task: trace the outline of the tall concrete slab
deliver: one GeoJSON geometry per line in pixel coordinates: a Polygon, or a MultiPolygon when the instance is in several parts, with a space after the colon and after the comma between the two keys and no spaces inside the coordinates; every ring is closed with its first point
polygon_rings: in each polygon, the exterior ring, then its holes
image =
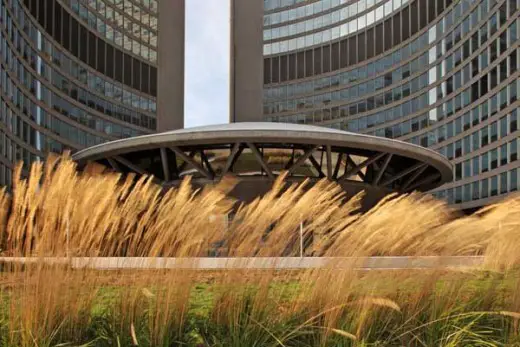
{"type": "Polygon", "coordinates": [[[185,57],[185,0],[159,0],[158,5],[158,80],[157,113],[157,131],[160,132],[177,129],[182,129],[184,126],[184,79],[185,57]]]}
{"type": "Polygon", "coordinates": [[[262,121],[263,70],[263,0],[231,0],[231,37],[230,100],[230,122],[241,122],[262,121]]]}

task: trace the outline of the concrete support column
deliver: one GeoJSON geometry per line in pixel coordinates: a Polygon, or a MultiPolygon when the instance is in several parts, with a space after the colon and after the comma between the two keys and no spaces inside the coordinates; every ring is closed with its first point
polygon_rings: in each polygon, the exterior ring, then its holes
{"type": "Polygon", "coordinates": [[[231,39],[230,98],[230,122],[262,121],[263,72],[263,0],[231,0],[231,39]]]}
{"type": "Polygon", "coordinates": [[[185,57],[185,0],[158,0],[158,80],[157,111],[157,131],[160,132],[171,130],[184,128],[184,79],[185,57]]]}

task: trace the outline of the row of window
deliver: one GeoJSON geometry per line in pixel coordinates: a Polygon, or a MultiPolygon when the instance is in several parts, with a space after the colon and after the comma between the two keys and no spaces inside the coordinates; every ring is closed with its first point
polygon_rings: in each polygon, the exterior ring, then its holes
{"type": "Polygon", "coordinates": [[[513,169],[494,176],[453,188],[441,190],[433,194],[440,199],[446,199],[449,204],[457,204],[497,196],[518,190],[518,177],[519,169],[513,169]]]}
{"type": "MultiPolygon", "coordinates": [[[[154,27],[143,26],[139,21],[140,17],[138,12],[139,18],[133,17],[126,17],[123,14],[108,7],[105,12],[105,8],[96,9],[96,2],[89,1],[90,9],[83,5],[77,0],[68,0],[67,2],[71,8],[86,24],[99,33],[109,41],[140,57],[153,63],[157,63],[157,18],[145,12],[148,23],[154,27]],[[107,24],[105,20],[113,23],[113,25],[107,24]],[[151,29],[154,28],[155,32],[151,29]],[[151,17],[153,18],[150,22],[151,17]]],[[[132,4],[128,1],[125,6],[129,5],[131,9],[132,4]]]]}
{"type": "MultiPolygon", "coordinates": [[[[329,93],[293,100],[264,103],[264,114],[297,111],[301,109],[325,106],[331,102],[340,101],[349,101],[387,87],[423,69],[428,66],[428,55],[424,54],[411,62],[380,77],[352,87],[329,93]]],[[[517,22],[515,21],[509,26],[508,30],[503,32],[497,40],[492,41],[480,55],[467,64],[463,68],[437,87],[437,98],[440,99],[452,93],[470,80],[507,50],[517,39],[517,22]]],[[[326,89],[330,88],[329,82],[333,81],[338,85],[346,84],[347,78],[355,74],[346,72],[331,78],[323,78],[318,80],[267,89],[263,92],[268,96],[286,97],[297,92],[312,92],[311,87],[315,91],[321,89],[326,89]]],[[[426,77],[426,83],[432,83],[441,78],[461,64],[462,58],[466,59],[476,48],[471,44],[467,51],[461,46],[444,60],[430,70],[430,80],[426,77]]],[[[399,100],[408,95],[411,88],[413,94],[418,89],[413,87],[413,80],[412,87],[405,85],[396,88],[384,95],[378,95],[374,96],[376,105],[384,105],[392,101],[392,92],[394,100],[399,100]]],[[[500,82],[508,77],[508,69],[507,60],[503,60],[500,66],[491,70],[489,78],[491,82],[489,88],[494,88],[497,84],[500,76],[500,82]]],[[[517,55],[515,50],[510,56],[509,67],[509,73],[515,72],[517,64],[517,55]]],[[[488,88],[477,84],[472,92],[479,97],[487,92],[488,88]]],[[[435,46],[431,51],[435,53],[435,46]]],[[[430,57],[430,61],[436,59],[430,57]]],[[[432,98],[433,103],[436,98],[432,98]]]]}
{"type": "MultiPolygon", "coordinates": [[[[43,160],[41,156],[42,152],[36,153],[21,145],[11,138],[9,134],[0,129],[0,156],[1,156],[11,163],[15,163],[22,162],[24,171],[28,172],[32,163],[43,160]]],[[[37,137],[42,149],[46,153],[52,152],[57,153],[64,153],[62,152],[71,148],[64,146],[50,137],[38,133],[37,137]]],[[[12,183],[12,168],[0,162],[0,183],[9,187],[12,183]],[[6,170],[3,173],[2,170],[6,170]]]]}
{"type": "MultiPolygon", "coordinates": [[[[54,70],[52,70],[51,78],[52,82],[52,85],[60,90],[72,99],[81,103],[91,108],[91,109],[116,119],[145,128],[152,130],[156,129],[156,118],[123,108],[96,96],[85,89],[79,88],[74,84],[72,84],[60,74],[54,70]]],[[[42,90],[42,96],[46,95],[42,90]]]]}
{"type": "MultiPolygon", "coordinates": [[[[38,81],[35,81],[34,88],[28,88],[33,96],[42,103],[46,104],[49,109],[53,109],[77,123],[85,125],[95,130],[102,131],[111,136],[118,137],[126,137],[139,135],[143,133],[130,128],[124,127],[94,116],[82,108],[76,107],[58,95],[49,90],[38,81]],[[112,129],[120,129],[119,133],[112,132],[112,129]]],[[[37,105],[31,97],[21,91],[17,86],[19,82],[13,82],[4,69],[2,64],[0,71],[0,81],[2,90],[5,97],[13,103],[17,107],[19,111],[35,121],[37,121],[37,115],[41,111],[41,107],[37,105]]]]}
{"type": "MultiPolygon", "coordinates": [[[[474,127],[492,117],[498,112],[498,108],[493,107],[498,95],[495,95],[487,101],[476,107],[470,113],[469,111],[452,121],[438,127],[427,134],[428,138],[428,147],[451,139],[467,131],[472,127],[474,127]]],[[[457,141],[439,149],[440,152],[450,159],[455,158],[463,154],[457,151],[453,152],[453,147],[458,148],[464,148],[464,154],[474,151],[488,144],[497,140],[499,136],[505,136],[507,133],[506,120],[507,116],[500,120],[502,132],[498,135],[498,122],[492,123],[490,131],[485,127],[480,130],[480,137],[476,132],[467,136],[462,140],[457,141]],[[470,136],[474,137],[470,142],[470,136]]],[[[509,100],[506,99],[501,105],[500,110],[502,110],[517,100],[516,94],[517,86],[515,80],[514,85],[515,95],[511,94],[509,100]]],[[[511,126],[517,127],[516,110],[510,117],[511,126]]],[[[504,87],[505,94],[500,93],[501,98],[507,98],[507,91],[504,87]]]]}
{"type": "MultiPolygon", "coordinates": [[[[103,75],[95,74],[85,65],[75,59],[71,59],[49,40],[38,32],[38,30],[30,21],[26,23],[24,14],[22,10],[15,6],[12,10],[19,9],[13,13],[18,14],[19,23],[12,21],[1,3],[3,9],[2,13],[6,14],[6,20],[0,18],[0,22],[4,23],[4,29],[9,32],[10,39],[24,59],[30,62],[31,66],[35,65],[38,59],[38,55],[43,56],[50,60],[63,72],[85,85],[99,92],[113,101],[121,102],[136,109],[140,108],[144,111],[154,113],[156,112],[156,100],[148,95],[139,95],[138,93],[130,91],[124,84],[109,80],[103,75]],[[24,40],[24,37],[17,27],[20,23],[24,24],[24,31],[31,41],[30,43],[24,40]],[[31,45],[40,50],[39,54],[32,50],[31,45]]],[[[142,83],[146,89],[150,89],[144,84],[157,83],[154,81],[149,81],[150,76],[141,76],[142,83]]]]}
{"type": "MultiPolygon", "coordinates": [[[[264,114],[275,114],[283,112],[288,112],[311,108],[320,108],[325,107],[332,103],[342,103],[361,98],[373,93],[376,89],[375,81],[373,81],[350,88],[346,88],[340,91],[311,96],[305,98],[280,102],[270,103],[264,106],[264,114]]],[[[354,116],[359,113],[368,112],[375,109],[398,101],[418,92],[429,85],[428,74],[425,73],[385,93],[374,95],[365,99],[340,108],[341,116],[354,116]]],[[[423,95],[425,103],[420,102],[426,107],[429,105],[428,100],[428,94],[423,95]]],[[[378,85],[378,90],[382,88],[378,85]]]]}
{"type": "MultiPolygon", "coordinates": [[[[371,90],[371,93],[384,88],[409,77],[423,70],[428,63],[428,56],[426,53],[393,70],[382,75],[380,74],[392,65],[392,55],[389,55],[390,61],[385,58],[378,61],[359,68],[348,71],[332,76],[296,83],[273,87],[268,87],[264,89],[264,105],[269,101],[281,100],[284,101],[316,92],[331,89],[336,89],[343,86],[371,90]],[[365,87],[358,87],[355,83],[359,81],[365,81],[365,87]],[[379,77],[374,78],[374,75],[380,75],[379,77]]],[[[411,51],[407,49],[406,57],[400,55],[400,59],[404,60],[408,58],[411,51]]]]}
{"type": "MultiPolygon", "coordinates": [[[[469,129],[470,115],[473,126],[485,121],[490,117],[494,116],[497,112],[503,110],[516,101],[519,93],[517,82],[513,81],[509,86],[504,86],[500,91],[488,97],[485,101],[475,106],[469,111],[454,120],[429,131],[430,132],[408,139],[413,143],[419,144],[426,146],[432,146],[456,136],[468,129],[469,129]]],[[[432,125],[452,116],[471,103],[469,88],[463,92],[441,104],[435,109],[430,110],[428,116],[432,125]]],[[[400,133],[399,136],[404,136],[408,133],[400,133]]],[[[375,134],[380,135],[380,128],[375,134]]],[[[403,124],[397,124],[402,128],[403,124]]]]}
{"type": "MultiPolygon", "coordinates": [[[[401,42],[401,35],[396,35],[393,42],[391,33],[391,23],[386,20],[385,25],[390,27],[384,27],[382,23],[358,35],[341,41],[307,50],[274,57],[264,58],[264,84],[277,83],[315,76],[346,68],[371,58],[391,49],[401,42]]],[[[393,65],[399,64],[418,52],[424,51],[431,41],[430,36],[435,35],[435,30],[431,34],[426,32],[403,47],[392,52],[358,69],[358,74],[363,74],[362,69],[366,69],[365,75],[370,77],[387,70],[393,65]]],[[[413,35],[408,31],[404,31],[402,37],[403,42],[413,35]]],[[[414,27],[414,33],[419,30],[414,27]]],[[[409,12],[408,7],[404,10],[409,12]]]]}
{"type": "MultiPolygon", "coordinates": [[[[0,182],[8,187],[11,187],[12,183],[12,170],[11,168],[6,166],[2,163],[0,161],[0,182]]],[[[0,137],[2,136],[2,132],[0,130],[0,137]]]]}
{"type": "MultiPolygon", "coordinates": [[[[378,99],[371,98],[347,105],[329,108],[322,108],[303,114],[295,114],[283,116],[272,117],[268,117],[267,120],[276,122],[289,123],[312,124],[326,122],[336,119],[351,117],[355,116],[359,113],[364,113],[380,107],[385,104],[385,98],[376,98],[378,99]]],[[[417,112],[428,107],[430,105],[428,93],[424,93],[416,97],[379,113],[354,119],[348,121],[348,126],[342,127],[346,130],[359,132],[371,127],[398,119],[417,112]]],[[[416,86],[418,90],[428,85],[425,77],[417,79],[423,83],[416,86]]],[[[410,95],[408,90],[405,95],[410,95]]],[[[391,97],[388,102],[393,102],[391,97]]],[[[416,129],[414,130],[419,130],[423,127],[416,129]]]]}
{"type": "Polygon", "coordinates": [[[14,164],[22,160],[26,170],[29,166],[31,158],[38,157],[38,155],[32,152],[38,152],[33,149],[29,149],[25,146],[18,143],[7,134],[9,133],[2,130],[0,130],[0,155],[2,156],[10,162],[14,164]]]}
{"type": "MultiPolygon", "coordinates": [[[[519,90],[518,82],[515,80],[508,86],[503,87],[500,92],[492,96],[487,100],[453,121],[431,130],[427,133],[410,139],[411,142],[428,147],[456,136],[470,127],[470,114],[471,116],[471,123],[475,126],[491,117],[497,112],[504,109],[516,101],[519,90]]],[[[469,87],[465,91],[448,100],[429,112],[397,124],[378,129],[370,134],[392,138],[398,138],[407,134],[417,132],[452,116],[464,107],[468,106],[472,101],[469,87]]],[[[374,114],[356,119],[328,124],[328,126],[356,132],[363,132],[369,128],[395,120],[421,110],[421,106],[427,104],[427,94],[422,94],[422,100],[418,98],[404,103],[393,108],[374,114]]],[[[319,123],[346,117],[358,111],[357,104],[349,105],[318,110],[298,115],[281,116],[274,118],[268,118],[269,121],[275,121],[295,123],[319,123]]],[[[508,74],[513,74],[516,70],[511,69],[508,74]]]]}
{"type": "MultiPolygon", "coordinates": [[[[10,161],[8,162],[14,163],[23,162],[24,168],[27,172],[32,162],[41,161],[41,157],[33,153],[26,148],[20,145],[11,139],[0,129],[0,155],[10,161]]],[[[9,167],[0,162],[0,182],[2,185],[6,185],[10,187],[12,183],[12,168],[9,167]]]]}
{"type": "MultiPolygon", "coordinates": [[[[278,11],[264,15],[264,26],[278,25],[279,24],[304,19],[304,18],[318,15],[324,12],[329,12],[331,11],[336,12],[338,11],[336,7],[342,6],[348,3],[348,0],[320,0],[307,5],[300,6],[291,9],[278,11]]],[[[356,10],[356,14],[364,11],[364,10],[373,6],[375,2],[379,3],[383,0],[360,0],[358,1],[354,1],[352,11],[356,10]],[[358,11],[358,7],[363,10],[358,11]]],[[[268,5],[267,1],[264,1],[264,11],[269,11],[268,5]]]]}
{"type": "MultiPolygon", "coordinates": [[[[0,52],[6,65],[17,77],[20,82],[36,96],[37,91],[36,82],[45,80],[49,82],[73,99],[99,112],[120,120],[149,129],[155,129],[155,117],[150,116],[121,106],[115,105],[111,101],[106,101],[71,82],[53,68],[45,64],[42,59],[35,58],[30,60],[31,66],[34,70],[38,70],[41,77],[37,77],[24,66],[13,53],[8,45],[8,41],[2,35],[0,38],[0,52]]],[[[39,97],[43,100],[48,100],[51,91],[42,85],[39,97]]]]}
{"type": "MultiPolygon", "coordinates": [[[[106,0],[80,0],[89,7],[97,11],[99,15],[109,20],[114,20],[115,16],[114,12],[118,12],[127,16],[142,25],[146,26],[155,31],[157,30],[157,9],[153,11],[137,1],[127,0],[108,1],[106,0]]],[[[66,5],[73,4],[76,0],[62,0],[66,5]]]]}
{"type": "MultiPolygon", "coordinates": [[[[425,147],[430,147],[442,142],[446,141],[468,130],[471,126],[475,126],[493,116],[500,110],[504,109],[516,101],[518,93],[518,86],[516,80],[508,86],[503,88],[499,93],[495,94],[479,105],[452,121],[441,125],[423,134],[407,139],[412,143],[421,145],[425,147]]],[[[370,134],[383,137],[396,138],[406,137],[407,134],[411,134],[436,124],[444,119],[452,116],[461,109],[469,105],[470,101],[467,90],[453,98],[440,105],[437,109],[431,110],[427,113],[394,125],[378,129],[370,134]]],[[[342,126],[346,127],[350,126],[349,131],[359,125],[368,128],[374,126],[379,122],[379,118],[369,116],[366,120],[353,120],[342,126]]],[[[448,145],[437,150],[446,156],[449,156],[448,145]]],[[[516,124],[516,120],[512,123],[516,124]]]]}
{"type": "MultiPolygon", "coordinates": [[[[306,35],[284,40],[264,44],[264,56],[282,54],[323,44],[327,44],[341,38],[345,41],[358,41],[357,53],[361,54],[365,46],[371,50],[375,47],[375,51],[388,50],[404,41],[435,20],[439,14],[444,11],[444,0],[413,0],[410,5],[406,6],[409,0],[402,0],[402,11],[393,13],[388,19],[384,19],[386,14],[383,9],[384,5],[380,6],[381,10],[377,9],[341,25],[306,35]],[[443,3],[436,10],[436,5],[439,1],[443,3]],[[360,33],[355,36],[351,34],[360,33]]],[[[369,51],[368,57],[374,56],[373,52],[369,51]]],[[[446,0],[449,6],[453,0],[446,0]]]]}
{"type": "MultiPolygon", "coordinates": [[[[264,41],[277,40],[289,36],[300,35],[307,32],[311,32],[320,28],[327,27],[357,16],[385,0],[359,0],[349,5],[325,14],[287,25],[270,28],[264,28],[263,35],[264,41]]],[[[375,21],[380,20],[384,17],[390,15],[401,7],[401,0],[389,0],[382,6],[375,8],[375,21]]],[[[284,17],[284,12],[289,12],[296,11],[296,9],[276,13],[268,16],[279,14],[284,17]]],[[[303,7],[299,7],[298,12],[302,11],[303,7]]],[[[319,4],[319,1],[314,4],[319,4]]]]}
{"type": "Polygon", "coordinates": [[[134,4],[134,7],[137,6],[144,8],[153,13],[156,14],[158,9],[158,4],[157,0],[95,0],[98,2],[102,2],[111,6],[114,7],[121,9],[126,3],[131,2],[134,4]]]}
{"type": "Polygon", "coordinates": [[[105,97],[112,103],[121,103],[133,108],[132,111],[137,109],[154,114],[156,113],[156,101],[148,96],[144,96],[124,89],[122,84],[111,82],[99,75],[94,73],[84,66],[69,58],[64,54],[59,51],[57,47],[46,45],[46,51],[50,50],[48,47],[52,48],[52,61],[59,71],[66,74],[68,79],[73,78],[75,83],[81,83],[85,86],[105,97]]]}
{"type": "MultiPolygon", "coordinates": [[[[429,116],[434,122],[450,116],[455,112],[480,98],[497,85],[500,77],[500,83],[517,70],[517,53],[514,51],[497,66],[491,69],[489,74],[484,76],[470,88],[432,111],[429,116]]],[[[311,112],[303,115],[280,116],[277,121],[286,122],[303,122],[307,123],[318,122],[356,115],[360,108],[358,102],[349,105],[311,112]]],[[[348,129],[354,131],[362,131],[367,128],[396,119],[403,115],[408,115],[413,108],[413,103],[409,106],[404,104],[377,114],[349,121],[348,129]]],[[[429,92],[429,104],[433,104],[436,100],[448,95],[469,81],[471,77],[468,72],[461,75],[459,72],[440,85],[437,89],[437,95],[434,90],[429,92]]],[[[361,101],[361,111],[393,102],[408,95],[409,88],[406,83],[403,90],[399,87],[375,98],[361,101]]],[[[380,136],[397,137],[405,135],[409,132],[414,131],[409,120],[403,124],[378,130],[375,134],[380,136]]],[[[316,100],[320,103],[328,104],[332,101],[343,101],[352,96],[348,94],[326,93],[324,97],[309,97],[309,103],[316,100]]],[[[499,104],[503,107],[509,101],[507,96],[502,96],[499,102],[497,96],[491,99],[491,109],[496,110],[499,104]]],[[[423,80],[416,83],[416,87],[411,86],[412,94],[428,84],[428,78],[423,74],[423,80]]],[[[484,63],[482,57],[480,67],[478,63],[473,70],[478,72],[488,66],[488,62],[484,63]]],[[[510,99],[515,101],[517,92],[515,87],[510,93],[510,99]]],[[[303,101],[297,104],[290,102],[286,103],[292,107],[304,107],[303,101]]],[[[509,28],[509,32],[516,32],[516,21],[509,28]]],[[[437,70],[446,69],[446,64],[442,63],[437,66],[437,70]]],[[[287,105],[284,103],[275,103],[277,107],[287,105]]],[[[484,51],[481,56],[488,55],[487,51],[484,51]]],[[[469,64],[462,71],[469,70],[469,64]]],[[[433,78],[431,82],[437,80],[433,78]]],[[[274,120],[270,116],[269,120],[274,120]]]]}
{"type": "MultiPolygon", "coordinates": [[[[264,10],[267,11],[273,10],[279,8],[292,6],[296,4],[307,2],[309,0],[264,0],[264,10]]],[[[326,8],[331,8],[333,0],[320,0],[320,2],[324,2],[329,6],[326,8]]],[[[342,3],[344,3],[348,0],[341,0],[342,3]]]]}
{"type": "Polygon", "coordinates": [[[454,177],[456,181],[481,174],[516,161],[518,158],[518,142],[515,138],[513,141],[502,145],[498,148],[495,148],[491,150],[460,163],[455,164],[454,169],[454,177]]]}
{"type": "MultiPolygon", "coordinates": [[[[61,4],[56,0],[49,0],[45,8],[38,6],[38,0],[24,0],[25,7],[30,9],[30,13],[53,39],[57,43],[62,46],[73,55],[92,68],[105,75],[132,88],[153,96],[157,96],[157,68],[144,61],[124,52],[117,47],[99,38],[86,27],[69,14],[67,10],[62,8],[61,4]]],[[[26,27],[31,21],[28,15],[22,21],[19,14],[24,12],[24,6],[20,4],[20,0],[10,0],[13,4],[13,11],[23,31],[27,33],[26,27]]],[[[34,31],[38,33],[38,29],[34,31]]]]}
{"type": "MultiPolygon", "coordinates": [[[[352,45],[343,47],[336,43],[309,51],[286,56],[269,58],[264,60],[264,83],[275,83],[333,71],[339,68],[339,65],[348,65],[356,63],[359,54],[360,61],[366,54],[365,49],[367,45],[363,44],[356,46],[355,40],[352,40],[352,45]]],[[[371,77],[388,69],[393,65],[399,63],[415,53],[424,49],[438,37],[442,37],[444,31],[454,24],[453,20],[449,21],[445,18],[452,18],[454,14],[458,14],[458,7],[462,12],[465,8],[460,4],[450,11],[447,16],[440,21],[426,33],[408,45],[363,67],[352,70],[354,76],[360,73],[365,76],[371,77]]],[[[455,53],[453,58],[448,58],[448,66],[451,59],[459,59],[472,53],[485,41],[498,30],[498,26],[504,24],[507,20],[517,9],[516,0],[512,3],[504,3],[472,37],[466,41],[460,51],[455,53]]],[[[480,20],[487,16],[489,6],[495,5],[485,0],[470,13],[446,38],[437,44],[437,48],[430,49],[430,62],[442,56],[456,44],[471,30],[477,27],[480,20]]],[[[322,78],[331,80],[330,85],[334,86],[333,81],[338,79],[338,75],[322,78]]],[[[293,89],[300,89],[299,82],[287,86],[293,89]]],[[[320,78],[313,82],[326,85],[320,78]]],[[[515,31],[510,40],[515,40],[517,36],[515,31]]],[[[312,83],[311,80],[303,83],[312,83]]]]}
{"type": "MultiPolygon", "coordinates": [[[[423,47],[427,46],[432,37],[428,39],[423,35],[423,40],[414,44],[410,44],[391,54],[365,66],[328,77],[323,77],[318,79],[275,87],[269,87],[264,89],[264,100],[283,99],[320,90],[346,85],[360,79],[369,78],[384,71],[394,64],[398,64],[423,47]]],[[[398,81],[426,67],[428,63],[443,56],[444,52],[450,50],[460,39],[460,33],[452,39],[450,34],[428,53],[396,69],[388,72],[373,82],[379,88],[388,86],[394,81],[398,81]]],[[[488,22],[481,27],[480,32],[477,32],[453,53],[447,57],[437,71],[438,79],[449,72],[476,51],[488,38],[487,24],[490,26],[490,36],[498,30],[497,17],[500,11],[491,16],[488,22]]],[[[482,68],[486,68],[489,55],[493,60],[507,48],[507,38],[509,34],[509,44],[517,40],[517,23],[513,22],[508,31],[503,33],[498,42],[492,42],[489,48],[490,54],[484,53],[482,68]]],[[[471,30],[469,17],[462,23],[468,23],[467,27],[461,24],[465,29],[461,31],[464,36],[471,30]]],[[[507,17],[500,16],[500,26],[505,22],[507,17]]],[[[478,71],[478,65],[472,71],[478,71]]],[[[471,24],[476,27],[476,22],[471,24]]]]}
{"type": "MultiPolygon", "coordinates": [[[[10,108],[8,104],[2,99],[1,104],[2,115],[1,117],[2,123],[6,128],[6,132],[29,145],[37,151],[47,153],[55,148],[55,146],[50,146],[51,141],[59,143],[62,149],[75,149],[93,146],[107,141],[107,139],[84,131],[76,126],[71,125],[61,120],[51,113],[33,104],[30,110],[35,113],[27,116],[31,116],[32,123],[25,119],[10,108]],[[35,129],[34,124],[37,124],[43,128],[48,129],[50,133],[57,135],[55,136],[49,135],[49,136],[35,129]],[[70,146],[61,144],[64,140],[70,142],[70,146]]],[[[98,120],[97,122],[93,117],[88,117],[85,125],[90,126],[93,121],[93,127],[102,132],[103,125],[110,127],[110,124],[104,124],[98,120]]]]}

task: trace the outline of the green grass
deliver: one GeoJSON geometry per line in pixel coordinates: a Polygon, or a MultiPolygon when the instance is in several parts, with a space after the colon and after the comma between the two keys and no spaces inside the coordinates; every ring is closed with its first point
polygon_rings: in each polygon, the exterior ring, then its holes
{"type": "MultiPolygon", "coordinates": [[[[135,290],[143,293],[137,299],[143,301],[133,316],[120,311],[120,305],[128,298],[132,289],[120,284],[100,286],[90,311],[81,313],[80,322],[71,323],[64,320],[52,336],[34,342],[39,346],[77,345],[100,346],[130,346],[134,344],[132,329],[140,346],[335,346],[394,346],[398,345],[421,346],[520,346],[518,335],[514,336],[514,319],[497,313],[511,307],[518,280],[517,273],[507,275],[495,273],[479,272],[468,274],[446,273],[433,282],[433,290],[420,300],[414,297],[424,290],[425,276],[416,277],[409,273],[404,277],[389,275],[385,273],[362,276],[353,281],[350,301],[354,302],[368,294],[372,297],[391,298],[402,308],[400,312],[382,307],[376,308],[362,332],[359,331],[359,317],[363,312],[353,307],[341,309],[334,329],[327,328],[329,324],[325,313],[305,306],[279,318],[284,308],[290,309],[310,288],[295,280],[277,279],[270,282],[267,296],[260,295],[262,287],[251,282],[243,286],[226,284],[211,280],[198,281],[191,286],[187,313],[181,324],[177,317],[166,317],[164,323],[168,326],[169,334],[155,341],[151,323],[160,308],[155,302],[164,288],[156,287],[135,290]],[[357,340],[349,339],[348,334],[359,336],[357,340]],[[259,295],[264,299],[258,306],[259,295]],[[381,281],[373,280],[381,275],[381,281]],[[81,330],[77,330],[78,324],[82,324],[81,330]],[[234,296],[230,302],[229,295],[234,296]]],[[[2,297],[2,318],[0,322],[0,345],[10,346],[9,309],[10,298],[9,291],[4,291],[2,297]]]]}

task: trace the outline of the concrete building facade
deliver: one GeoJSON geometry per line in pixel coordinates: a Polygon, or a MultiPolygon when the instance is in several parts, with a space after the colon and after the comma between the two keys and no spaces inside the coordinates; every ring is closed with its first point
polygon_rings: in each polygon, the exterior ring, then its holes
{"type": "Polygon", "coordinates": [[[258,11],[260,0],[247,2],[233,0],[234,38],[231,120],[236,122],[254,120],[287,123],[311,124],[406,141],[436,150],[450,159],[453,165],[454,181],[434,190],[435,195],[460,208],[469,209],[493,202],[518,189],[520,163],[518,159],[519,57],[519,0],[322,0],[263,0],[261,15],[258,11]],[[251,91],[261,89],[263,93],[252,96],[251,91]],[[260,41],[262,46],[261,58],[257,53],[260,41]],[[245,110],[248,104],[253,106],[248,114],[245,110]],[[262,86],[257,80],[261,70],[262,86]],[[257,109],[261,98],[262,110],[257,109]],[[261,59],[262,69],[257,69],[261,59]],[[251,24],[245,31],[245,23],[251,24]]]}
{"type": "Polygon", "coordinates": [[[23,172],[27,172],[31,163],[41,160],[50,152],[74,151],[112,140],[152,133],[156,131],[183,127],[184,70],[184,0],[168,1],[144,0],[0,0],[0,98],[0,184],[9,186],[12,181],[12,173],[15,163],[23,161],[23,172]]]}

